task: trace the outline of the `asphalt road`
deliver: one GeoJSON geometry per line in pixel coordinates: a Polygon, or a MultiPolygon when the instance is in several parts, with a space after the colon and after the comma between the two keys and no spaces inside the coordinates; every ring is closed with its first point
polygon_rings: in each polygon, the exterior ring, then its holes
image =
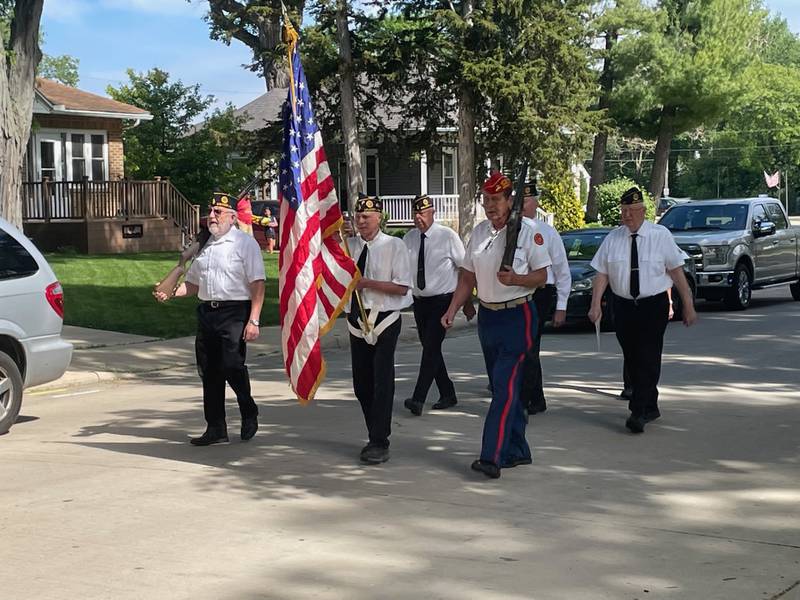
{"type": "Polygon", "coordinates": [[[251,368],[263,428],[251,443],[239,443],[235,402],[229,402],[230,445],[191,448],[187,436],[203,431],[198,377],[191,368],[177,369],[135,380],[27,396],[20,421],[0,442],[0,593],[2,599],[342,599],[402,598],[481,599],[800,599],[800,482],[798,360],[800,353],[800,303],[792,301],[785,287],[756,293],[751,310],[731,314],[715,304],[700,303],[700,322],[691,330],[672,323],[667,332],[661,390],[662,418],[637,437],[625,431],[626,404],[618,399],[621,360],[614,334],[603,334],[600,353],[596,349],[593,331],[573,330],[548,334],[542,345],[549,410],[533,419],[527,433],[534,451],[534,465],[505,471],[499,480],[489,481],[468,470],[477,453],[487,398],[483,361],[473,329],[446,340],[447,361],[461,396],[457,409],[413,418],[401,405],[413,386],[419,348],[411,343],[399,348],[391,462],[379,467],[362,468],[355,459],[364,440],[363,420],[351,390],[349,353],[328,352],[328,376],[314,404],[303,408],[292,400],[276,357],[260,357],[251,368]]]}

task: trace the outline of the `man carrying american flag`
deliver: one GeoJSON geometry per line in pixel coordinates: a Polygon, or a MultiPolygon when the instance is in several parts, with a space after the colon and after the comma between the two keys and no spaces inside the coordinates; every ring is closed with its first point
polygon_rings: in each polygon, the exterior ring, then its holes
{"type": "Polygon", "coordinates": [[[288,44],[290,83],[287,103],[284,109],[284,131],[283,154],[280,162],[279,185],[280,212],[279,303],[282,344],[285,367],[291,386],[302,404],[311,401],[325,374],[325,364],[322,357],[320,338],[329,330],[344,307],[359,277],[354,262],[340,246],[338,232],[342,222],[342,216],[323,146],[321,133],[315,120],[310,98],[297,47],[297,34],[286,19],[285,34],[288,44]]]}

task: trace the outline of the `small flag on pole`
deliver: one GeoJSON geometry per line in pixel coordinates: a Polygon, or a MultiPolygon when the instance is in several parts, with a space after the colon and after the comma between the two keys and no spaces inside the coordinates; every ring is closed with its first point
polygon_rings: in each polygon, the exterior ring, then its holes
{"type": "Polygon", "coordinates": [[[776,171],[773,175],[769,175],[765,170],[764,175],[767,187],[770,188],[778,188],[780,185],[780,171],[776,171]]]}
{"type": "Polygon", "coordinates": [[[288,46],[290,81],[287,103],[284,108],[284,133],[283,152],[279,167],[280,239],[279,307],[284,364],[292,388],[303,405],[312,400],[326,373],[319,339],[331,328],[346,304],[359,277],[355,263],[341,248],[339,234],[342,216],[323,145],[322,136],[315,119],[310,96],[297,48],[298,35],[284,14],[284,33],[288,46]]]}

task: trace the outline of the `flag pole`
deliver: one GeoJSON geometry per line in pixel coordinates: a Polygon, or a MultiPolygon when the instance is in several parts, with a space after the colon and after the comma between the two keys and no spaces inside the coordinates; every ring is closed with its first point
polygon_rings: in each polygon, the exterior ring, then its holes
{"type": "MultiPolygon", "coordinates": [[[[297,117],[296,107],[297,103],[296,94],[296,88],[294,80],[294,72],[292,58],[295,51],[299,38],[298,34],[292,25],[288,15],[288,11],[283,1],[281,0],[281,6],[283,22],[283,37],[284,41],[287,45],[287,56],[289,76],[289,87],[292,112],[295,118],[297,117]]],[[[369,333],[371,329],[367,317],[359,290],[353,288],[352,292],[355,296],[356,302],[358,306],[362,324],[361,329],[365,334],[369,333]]],[[[343,249],[346,255],[352,259],[345,237],[341,235],[342,229],[341,224],[339,228],[341,238],[343,241],[343,249]]],[[[359,273],[360,277],[364,275],[359,273]]]]}

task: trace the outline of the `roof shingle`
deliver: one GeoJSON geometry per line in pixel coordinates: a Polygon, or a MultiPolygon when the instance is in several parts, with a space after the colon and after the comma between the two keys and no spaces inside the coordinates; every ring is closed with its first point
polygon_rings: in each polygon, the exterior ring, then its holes
{"type": "Polygon", "coordinates": [[[54,105],[62,105],[69,110],[127,114],[125,115],[135,114],[148,115],[148,111],[135,106],[87,92],[43,78],[36,78],[36,90],[48,101],[54,105]]]}

